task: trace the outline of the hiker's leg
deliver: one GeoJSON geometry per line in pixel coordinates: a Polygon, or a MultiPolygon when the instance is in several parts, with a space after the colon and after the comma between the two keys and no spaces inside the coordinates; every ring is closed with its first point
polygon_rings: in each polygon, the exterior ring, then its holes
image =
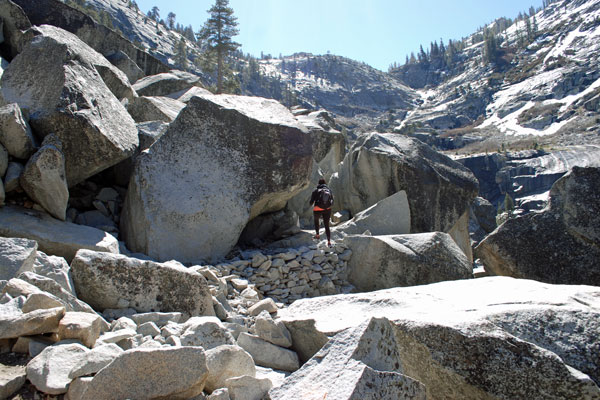
{"type": "Polygon", "coordinates": [[[318,239],[319,238],[320,218],[320,213],[315,211],[313,213],[314,219],[314,223],[316,235],[315,237],[318,239]]]}
{"type": "Polygon", "coordinates": [[[330,225],[331,209],[330,209],[323,211],[323,216],[326,234],[328,242],[328,245],[330,242],[330,236],[331,238],[330,229],[330,225]]]}

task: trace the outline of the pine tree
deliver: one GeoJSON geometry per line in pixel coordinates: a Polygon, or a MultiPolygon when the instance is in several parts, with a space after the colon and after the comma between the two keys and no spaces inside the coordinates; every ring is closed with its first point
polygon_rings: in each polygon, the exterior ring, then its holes
{"type": "Polygon", "coordinates": [[[200,38],[205,41],[209,52],[216,52],[217,64],[217,93],[221,93],[223,89],[223,83],[225,64],[225,57],[230,53],[238,49],[240,45],[231,39],[240,32],[236,29],[237,23],[237,18],[233,16],[233,9],[229,7],[229,0],[216,0],[215,4],[208,10],[210,17],[205,23],[200,34],[200,38]]]}
{"type": "Polygon", "coordinates": [[[175,58],[175,62],[178,67],[182,70],[186,71],[188,67],[187,54],[187,46],[185,40],[181,38],[176,48],[175,58]]]}
{"type": "Polygon", "coordinates": [[[158,22],[160,17],[159,11],[160,11],[158,7],[156,6],[154,6],[148,13],[148,17],[149,17],[155,21],[158,22]]]}
{"type": "Polygon", "coordinates": [[[167,19],[168,26],[170,30],[173,30],[175,25],[176,14],[172,12],[169,12],[167,19]]]}

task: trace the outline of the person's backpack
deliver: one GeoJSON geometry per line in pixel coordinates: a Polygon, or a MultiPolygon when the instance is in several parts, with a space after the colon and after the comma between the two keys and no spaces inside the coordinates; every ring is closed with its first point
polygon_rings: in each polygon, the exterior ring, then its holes
{"type": "Polygon", "coordinates": [[[325,187],[318,188],[317,192],[317,196],[316,205],[321,208],[326,209],[330,208],[333,205],[334,201],[333,196],[329,188],[325,186],[325,187]]]}

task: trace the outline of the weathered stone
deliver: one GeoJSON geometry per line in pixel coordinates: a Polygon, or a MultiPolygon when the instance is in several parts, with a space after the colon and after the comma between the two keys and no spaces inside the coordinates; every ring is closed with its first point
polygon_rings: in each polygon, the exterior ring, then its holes
{"type": "Polygon", "coordinates": [[[406,192],[402,190],[378,202],[374,205],[356,214],[353,219],[334,228],[334,232],[342,232],[345,234],[362,234],[367,230],[373,235],[385,235],[406,234],[410,234],[410,210],[406,192]]]}
{"type": "Polygon", "coordinates": [[[51,215],[60,220],[65,221],[69,195],[65,172],[65,158],[62,152],[62,145],[59,139],[50,133],[44,140],[43,146],[29,159],[20,178],[20,184],[31,199],[42,206],[51,215]]]}
{"type": "Polygon", "coordinates": [[[26,381],[26,374],[25,367],[21,366],[9,366],[0,364],[0,398],[4,399],[8,399],[24,385],[26,381]]]}
{"type": "Polygon", "coordinates": [[[121,329],[105,333],[101,335],[95,343],[95,347],[97,347],[108,344],[114,343],[118,344],[121,342],[136,336],[137,334],[136,330],[130,329],[124,328],[126,329],[121,329]]]}
{"type": "Polygon", "coordinates": [[[59,323],[58,332],[59,340],[70,339],[75,339],[79,341],[88,348],[92,348],[103,330],[104,325],[101,317],[95,314],[80,312],[67,312],[59,323]]]}
{"type": "Polygon", "coordinates": [[[12,238],[0,237],[0,280],[9,280],[17,276],[23,272],[32,270],[34,266],[38,245],[34,240],[23,239],[21,238],[12,238]]]}
{"type": "Polygon", "coordinates": [[[279,310],[273,299],[267,298],[258,302],[252,306],[248,309],[249,315],[253,316],[257,316],[262,313],[260,312],[267,311],[270,313],[275,313],[279,310]]]}
{"type": "Polygon", "coordinates": [[[257,336],[266,341],[278,346],[288,348],[292,346],[292,339],[289,331],[283,322],[279,320],[277,321],[273,320],[269,313],[264,310],[256,319],[254,329],[257,336]]]}
{"type": "Polygon", "coordinates": [[[119,355],[124,352],[117,344],[110,343],[103,345],[94,348],[90,351],[81,354],[69,373],[69,378],[74,379],[84,376],[96,374],[96,373],[109,364],[119,355]]]}
{"type": "Polygon", "coordinates": [[[272,344],[258,337],[245,333],[241,333],[238,338],[237,343],[252,356],[257,365],[280,370],[293,372],[299,368],[299,360],[297,354],[292,351],[272,344]]]}
{"type": "Polygon", "coordinates": [[[448,234],[440,232],[403,235],[375,236],[349,236],[344,239],[344,244],[353,249],[353,255],[348,264],[348,281],[354,285],[359,291],[368,291],[399,286],[412,286],[457,279],[466,279],[472,277],[472,266],[466,257],[448,234]]]}
{"type": "Polygon", "coordinates": [[[14,278],[7,282],[3,285],[2,294],[7,294],[14,298],[21,296],[25,297],[25,298],[32,294],[42,292],[39,288],[21,279],[17,278],[14,278]]]}
{"type": "Polygon", "coordinates": [[[143,335],[144,336],[149,336],[153,337],[159,335],[161,331],[160,330],[157,325],[153,322],[147,322],[140,325],[137,330],[138,333],[143,335]]]}
{"type": "Polygon", "coordinates": [[[242,376],[249,376],[254,377],[256,370],[253,359],[245,350],[238,346],[232,345],[222,345],[206,351],[206,361],[209,373],[205,388],[207,392],[211,392],[216,389],[226,387],[225,381],[230,378],[242,376]]]}
{"type": "Polygon", "coordinates": [[[147,254],[159,260],[175,258],[184,262],[195,262],[205,259],[221,258],[234,246],[247,223],[258,215],[283,209],[287,200],[301,189],[307,182],[311,156],[309,135],[303,132],[288,110],[276,102],[260,98],[225,95],[193,97],[159,141],[154,144],[151,152],[141,154],[138,158],[121,218],[121,233],[130,249],[147,254]],[[226,222],[221,217],[225,209],[228,217],[226,222]]]}
{"type": "Polygon", "coordinates": [[[64,307],[64,305],[57,297],[46,292],[40,292],[38,293],[33,293],[27,296],[27,298],[22,308],[23,313],[27,313],[38,310],[57,308],[64,307]]]}
{"type": "Polygon", "coordinates": [[[12,103],[0,108],[0,143],[2,143],[10,155],[19,159],[26,160],[34,153],[37,146],[30,127],[28,123],[23,116],[18,104],[12,103]]]}
{"type": "MultiPolygon", "coordinates": [[[[600,324],[598,288],[590,286],[557,286],[531,281],[500,277],[462,280],[408,288],[397,288],[362,294],[332,296],[325,299],[306,299],[294,302],[282,315],[285,321],[314,319],[315,334],[332,336],[348,328],[356,327],[370,317],[384,317],[392,322],[394,337],[397,342],[399,372],[419,381],[425,385],[428,398],[470,398],[486,396],[510,398],[534,397],[542,391],[558,398],[574,398],[599,395],[599,389],[593,382],[600,382],[600,371],[592,355],[596,352],[597,342],[593,339],[600,324]]],[[[294,347],[302,345],[294,340],[294,347]]]]}
{"type": "Polygon", "coordinates": [[[140,96],[166,96],[187,90],[197,85],[200,81],[200,77],[196,75],[187,72],[176,70],[172,70],[172,71],[145,77],[137,81],[133,86],[133,87],[140,96]]]}
{"type": "Polygon", "coordinates": [[[586,168],[574,167],[571,172],[556,182],[550,192],[549,206],[544,210],[508,220],[479,244],[475,250],[476,257],[480,258],[489,273],[538,280],[550,283],[565,284],[581,284],[600,285],[600,201],[600,168],[586,168]]]}
{"type": "Polygon", "coordinates": [[[72,186],[128,157],[138,145],[137,129],[133,120],[110,89],[110,85],[120,98],[133,94],[125,76],[118,69],[72,34],[48,25],[34,28],[38,34],[11,63],[2,76],[2,94],[7,101],[17,103],[30,114],[30,124],[37,134],[44,136],[53,132],[62,140],[67,182],[72,186]]]}
{"type": "Polygon", "coordinates": [[[226,387],[232,400],[263,400],[272,386],[272,382],[268,379],[260,379],[249,376],[242,376],[240,377],[231,378],[226,381],[226,387]]]}
{"type": "Polygon", "coordinates": [[[341,332],[332,338],[324,348],[279,386],[270,391],[271,399],[276,400],[304,398],[311,399],[331,398],[338,399],[427,399],[425,385],[417,380],[400,373],[401,367],[397,360],[400,358],[397,344],[394,338],[393,324],[384,319],[372,319],[357,327],[341,332]]]}
{"type": "Polygon", "coordinates": [[[70,267],[63,257],[53,256],[49,256],[41,251],[37,251],[37,254],[32,271],[33,272],[39,275],[52,279],[60,285],[64,290],[73,295],[75,295],[72,280],[70,276],[70,267]]]}
{"type": "Polygon", "coordinates": [[[7,206],[0,208],[0,235],[7,237],[21,237],[35,240],[38,244],[38,248],[46,254],[64,257],[69,263],[79,249],[86,249],[119,253],[118,241],[114,236],[93,228],[56,220],[45,213],[33,210],[28,210],[16,207],[7,206]]]}
{"type": "Polygon", "coordinates": [[[202,275],[189,271],[179,263],[167,263],[161,264],[113,254],[80,250],[71,264],[71,271],[76,291],[81,299],[91,305],[94,309],[101,310],[109,308],[121,308],[118,303],[121,298],[129,302],[129,306],[140,312],[160,311],[173,312],[182,312],[192,316],[201,315],[213,315],[212,298],[206,280],[202,275]]]}
{"type": "Polygon", "coordinates": [[[80,397],[75,398],[69,395],[71,400],[88,399],[105,400],[119,398],[142,399],[156,399],[160,398],[179,399],[188,399],[201,394],[209,373],[206,364],[206,357],[203,349],[199,347],[180,347],[178,348],[138,349],[129,350],[117,356],[114,361],[98,372],[87,384],[80,397]]]}
{"type": "Polygon", "coordinates": [[[68,385],[72,382],[68,375],[78,359],[78,356],[89,351],[87,348],[79,344],[58,344],[46,348],[27,365],[27,379],[40,391],[52,395],[56,395],[66,393],[68,385]]]}
{"type": "Polygon", "coordinates": [[[0,339],[16,338],[24,336],[55,332],[57,331],[59,322],[65,313],[64,307],[38,310],[26,313],[15,308],[15,304],[20,300],[14,299],[5,304],[0,304],[0,339]]]}
{"type": "Polygon", "coordinates": [[[135,99],[128,105],[128,111],[135,121],[138,123],[150,121],[157,121],[172,122],[185,106],[185,103],[166,97],[158,97],[154,96],[148,97],[143,96],[135,99]]]}
{"type": "Polygon", "coordinates": [[[226,329],[218,318],[214,317],[193,317],[186,321],[183,325],[182,333],[180,337],[183,346],[200,346],[207,350],[222,345],[231,345],[236,342],[230,332],[226,329]]]}
{"type": "MultiPolygon", "coordinates": [[[[336,199],[333,210],[348,209],[354,215],[397,192],[405,190],[410,208],[410,225],[411,233],[429,232],[449,232],[470,207],[472,201],[477,195],[478,183],[470,170],[415,139],[400,135],[371,133],[360,137],[345,158],[337,177],[331,179],[330,184],[336,199]]],[[[469,247],[462,250],[468,255],[471,251],[469,247]]]]}
{"type": "Polygon", "coordinates": [[[9,162],[8,166],[4,180],[4,188],[6,193],[10,193],[10,192],[14,191],[20,187],[20,177],[25,167],[21,163],[15,162],[9,162]]]}
{"type": "Polygon", "coordinates": [[[79,299],[71,293],[62,288],[62,286],[52,279],[41,276],[32,272],[25,272],[19,275],[19,279],[20,279],[36,287],[40,290],[50,293],[60,299],[67,311],[72,311],[90,313],[95,314],[94,310],[87,304],[79,299]]]}

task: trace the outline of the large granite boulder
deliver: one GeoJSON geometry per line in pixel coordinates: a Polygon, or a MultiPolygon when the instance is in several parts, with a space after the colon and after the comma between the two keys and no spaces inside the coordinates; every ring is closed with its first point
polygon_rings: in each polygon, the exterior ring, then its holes
{"type": "MultiPolygon", "coordinates": [[[[468,211],[472,200],[477,196],[478,186],[477,180],[467,168],[434,150],[418,140],[401,135],[372,133],[361,136],[346,156],[339,170],[339,175],[332,178],[330,184],[336,198],[334,210],[347,209],[354,215],[402,189],[406,192],[410,207],[411,233],[430,232],[449,232],[468,211]]],[[[457,242],[467,243],[460,247],[468,256],[471,252],[468,237],[468,233],[465,229],[460,232],[465,238],[456,238],[457,242]]]]}
{"type": "Polygon", "coordinates": [[[449,280],[472,278],[472,265],[462,251],[448,234],[440,232],[402,235],[371,236],[359,235],[346,237],[343,243],[353,251],[352,257],[347,263],[348,280],[360,291],[370,291],[401,286],[410,286],[426,284],[449,280]]]}
{"type": "Polygon", "coordinates": [[[60,221],[43,212],[10,206],[0,207],[0,236],[24,238],[35,240],[40,250],[49,255],[64,257],[69,263],[79,249],[87,249],[115,253],[119,253],[119,243],[115,237],[101,230],[86,226],[60,221]]]}
{"type": "Polygon", "coordinates": [[[117,356],[114,361],[98,372],[92,379],[88,379],[77,392],[76,397],[74,392],[69,391],[69,398],[73,400],[94,399],[100,400],[119,399],[189,399],[202,394],[203,389],[209,373],[207,369],[205,351],[199,347],[170,347],[172,348],[140,349],[134,349],[126,351],[117,356]]]}
{"type": "Polygon", "coordinates": [[[145,77],[137,81],[133,86],[137,93],[141,96],[166,96],[170,95],[174,98],[178,98],[191,88],[198,85],[200,82],[200,76],[183,71],[175,70],[171,71],[162,73],[155,75],[145,77]]]}
{"type": "Polygon", "coordinates": [[[137,129],[133,120],[114,93],[125,98],[127,89],[131,90],[126,77],[101,56],[72,34],[57,28],[45,26],[34,28],[38,34],[9,65],[1,78],[2,94],[7,101],[17,103],[30,114],[30,126],[40,137],[54,132],[62,141],[68,185],[72,186],[128,157],[138,145],[137,129]]]}
{"type": "Polygon", "coordinates": [[[88,303],[96,310],[100,310],[131,307],[139,312],[162,311],[184,312],[189,316],[214,315],[211,294],[206,280],[202,275],[189,270],[179,263],[167,263],[161,264],[113,254],[84,250],[80,250],[71,264],[71,272],[76,291],[80,299],[88,303]]]}
{"type": "Polygon", "coordinates": [[[147,52],[137,47],[129,40],[102,24],[97,22],[91,17],[85,13],[70,6],[59,0],[14,0],[25,12],[32,24],[37,25],[42,25],[46,24],[56,26],[75,34],[96,51],[106,56],[110,56],[119,51],[123,52],[143,70],[146,75],[151,75],[169,71],[165,65],[147,52]]]}
{"type": "Polygon", "coordinates": [[[543,210],[508,220],[485,239],[475,249],[475,256],[481,259],[487,271],[497,275],[502,275],[539,280],[544,282],[562,284],[581,284],[600,285],[600,197],[600,168],[588,167],[589,168],[574,167],[571,172],[557,181],[551,189],[549,205],[543,210]]]}
{"type": "Polygon", "coordinates": [[[144,253],[159,260],[176,259],[183,262],[195,262],[223,257],[233,248],[247,223],[259,215],[283,209],[288,199],[307,185],[312,158],[310,137],[296,121],[288,110],[276,101],[253,97],[222,95],[208,95],[192,98],[167,131],[152,147],[137,158],[121,218],[121,232],[130,250],[144,253]]]}
{"type": "Polygon", "coordinates": [[[343,331],[332,338],[323,349],[300,369],[285,380],[282,385],[272,389],[269,394],[272,400],[317,399],[327,398],[345,400],[380,399],[426,399],[426,390],[424,385],[417,380],[401,373],[398,362],[399,356],[392,325],[388,320],[373,318],[354,328],[343,331]]]}
{"type": "MultiPolygon", "coordinates": [[[[315,337],[326,335],[336,340],[372,318],[379,318],[377,331],[384,335],[380,340],[373,340],[371,346],[355,353],[354,359],[370,358],[379,365],[366,364],[377,370],[397,372],[420,382],[425,386],[428,399],[459,398],[539,398],[542,392],[544,398],[593,398],[600,395],[600,368],[596,355],[600,349],[596,338],[600,321],[600,289],[592,286],[557,286],[532,281],[501,277],[492,277],[473,280],[463,280],[406,288],[397,288],[368,293],[298,300],[280,314],[293,335],[294,322],[312,320],[312,325],[301,325],[307,338],[311,327],[315,337]],[[380,345],[384,351],[379,356],[380,345]]],[[[321,377],[326,373],[317,365],[325,353],[318,353],[309,363],[321,377]]],[[[311,371],[301,369],[296,374],[307,377],[311,371]]],[[[304,344],[294,339],[294,348],[304,344]]]]}

